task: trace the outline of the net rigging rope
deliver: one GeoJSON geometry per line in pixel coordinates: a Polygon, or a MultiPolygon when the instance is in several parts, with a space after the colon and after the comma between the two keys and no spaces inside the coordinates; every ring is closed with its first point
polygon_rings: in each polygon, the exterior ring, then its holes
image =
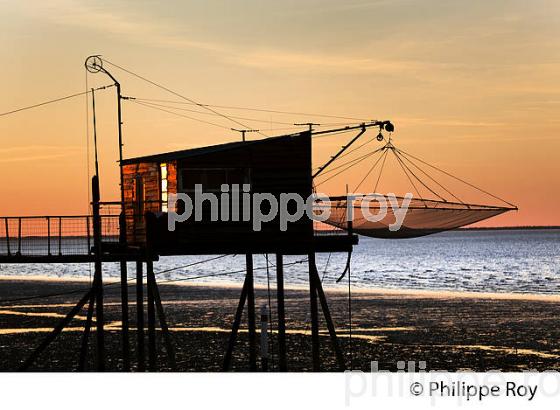
{"type": "Polygon", "coordinates": [[[310,117],[318,117],[349,120],[360,123],[369,121],[368,119],[344,116],[324,114],[300,112],[295,112],[258,108],[235,106],[204,104],[189,102],[157,99],[139,98],[135,98],[138,100],[159,102],[181,104],[195,105],[202,107],[210,107],[224,109],[240,110],[249,111],[280,114],[305,116],[310,117]]]}
{"type": "MultiPolygon", "coordinates": [[[[358,161],[372,156],[378,152],[380,152],[380,150],[378,150],[374,152],[367,152],[367,153],[347,161],[343,163],[329,169],[325,171],[320,174],[321,176],[326,175],[346,166],[348,165],[350,166],[344,170],[349,169],[358,161]]],[[[319,166],[318,169],[320,168],[319,166]]]]}
{"type": "MultiPolygon", "coordinates": [[[[347,156],[348,155],[357,151],[368,144],[373,140],[369,140],[363,144],[356,147],[349,151],[342,154],[337,158],[335,159],[334,163],[347,156]]],[[[338,169],[339,169],[345,165],[353,162],[357,160],[362,157],[357,157],[355,158],[337,166],[332,168],[327,169],[319,175],[325,175],[330,173],[338,169]]],[[[314,167],[314,170],[318,170],[322,168],[322,166],[317,166],[319,167],[314,167]]],[[[372,152],[368,152],[368,153],[362,155],[366,156],[372,152]]],[[[317,137],[325,136],[326,135],[321,135],[317,137]]],[[[329,134],[332,135],[334,134],[329,134]]],[[[378,151],[381,149],[377,150],[378,151]]]]}
{"type": "MultiPolygon", "coordinates": [[[[9,115],[28,110],[55,103],[67,100],[76,97],[88,94],[92,92],[91,90],[86,90],[86,91],[69,95],[67,96],[54,99],[28,106],[1,113],[0,112],[0,117],[9,115]]],[[[115,86],[111,84],[111,85],[102,86],[94,89],[94,91],[102,90],[115,86]]]]}
{"type": "MultiPolygon", "coordinates": [[[[461,203],[466,205],[461,199],[448,189],[440,183],[433,177],[414,162],[405,156],[401,154],[401,158],[409,163],[426,176],[441,188],[455,199],[461,203]]],[[[397,152],[399,151],[397,148],[397,152]]]]}
{"type": "Polygon", "coordinates": [[[517,209],[515,205],[503,199],[468,182],[462,179],[451,174],[446,171],[426,162],[421,159],[416,157],[401,149],[398,149],[399,153],[403,154],[420,162],[444,174],[469,186],[506,204],[517,209]]]}
{"type": "Polygon", "coordinates": [[[217,127],[228,130],[230,132],[231,128],[226,126],[208,121],[190,116],[183,114],[182,114],[168,110],[159,107],[151,106],[142,102],[132,100],[130,100],[136,104],[152,109],[157,110],[171,114],[180,117],[186,118],[195,121],[203,123],[217,127]]]}
{"type": "MultiPolygon", "coordinates": [[[[157,107],[168,108],[166,109],[176,110],[194,113],[202,115],[218,116],[211,112],[206,112],[184,108],[162,104],[153,103],[144,101],[137,101],[140,103],[151,106],[157,107]]],[[[294,123],[286,122],[269,120],[252,118],[233,116],[229,116],[229,118],[265,123],[270,124],[283,125],[287,125],[293,128],[298,127],[293,124],[294,123]]],[[[136,99],[129,97],[129,101],[135,101],[136,99]]]]}
{"type": "MultiPolygon", "coordinates": [[[[340,168],[345,165],[350,164],[345,168],[325,179],[317,183],[316,184],[316,188],[317,187],[323,184],[344,172],[361,162],[370,157],[374,155],[381,150],[380,149],[373,151],[362,156],[356,159],[349,161],[346,163],[340,166],[337,167],[340,168]]],[[[324,175],[327,174],[328,170],[324,172],[320,175],[324,175]]]]}
{"type": "Polygon", "coordinates": [[[423,202],[424,199],[420,193],[420,192],[412,179],[407,171],[407,169],[403,164],[403,163],[393,150],[391,150],[393,154],[397,160],[401,167],[403,171],[414,188],[414,189],[416,192],[416,193],[420,198],[423,202]]]}
{"type": "MultiPolygon", "coordinates": [[[[30,296],[11,299],[0,300],[0,305],[14,302],[37,299],[68,295],[86,291],[89,289],[87,288],[80,288],[72,290],[63,292],[42,294],[30,296]]],[[[219,256],[181,266],[157,272],[157,274],[161,274],[169,272],[180,269],[184,269],[190,267],[220,259],[231,255],[221,255],[219,256]]],[[[106,287],[110,287],[115,286],[120,284],[120,282],[116,282],[112,283],[106,283],[102,286],[106,287]]],[[[136,277],[127,279],[127,283],[136,280],[136,277]]]]}
{"type": "MultiPolygon", "coordinates": [[[[110,61],[104,58],[101,58],[102,61],[107,63],[127,73],[148,83],[152,85],[168,92],[190,103],[198,106],[203,108],[232,122],[247,129],[249,127],[243,123],[228,116],[206,105],[198,103],[192,99],[181,94],[169,88],[155,82],[147,78],[129,70],[110,61]]],[[[260,131],[255,131],[259,134],[265,137],[268,136],[260,131]]]]}
{"type": "Polygon", "coordinates": [[[415,174],[413,170],[411,170],[407,164],[403,161],[402,157],[398,154],[396,150],[393,150],[393,152],[396,157],[401,163],[416,179],[419,182],[427,189],[441,200],[444,202],[447,202],[447,200],[432,189],[421,179],[415,174]]]}
{"type": "MultiPolygon", "coordinates": [[[[361,144],[346,152],[341,154],[337,159],[338,160],[347,156],[356,151],[373,142],[375,140],[373,139],[368,139],[367,141],[362,144],[361,144]]],[[[331,136],[334,134],[326,134],[331,136]]],[[[327,171],[324,172],[328,172],[328,169],[327,171]]]]}
{"type": "MultiPolygon", "coordinates": [[[[203,278],[214,277],[224,276],[236,274],[240,273],[244,273],[246,272],[245,268],[240,270],[227,272],[212,274],[202,275],[183,278],[159,281],[158,284],[165,283],[169,283],[186,281],[203,278]]],[[[303,260],[296,261],[288,263],[283,266],[291,266],[303,263],[307,261],[307,259],[301,259],[303,260]]],[[[259,267],[254,267],[253,271],[254,270],[262,270],[266,269],[266,266],[261,266],[259,267]]]]}
{"type": "Polygon", "coordinates": [[[377,190],[382,174],[386,160],[387,154],[388,154],[385,150],[384,157],[384,158],[380,168],[380,170],[375,186],[373,191],[374,193],[378,191],[377,190]]]}
{"type": "MultiPolygon", "coordinates": [[[[89,286],[88,288],[81,288],[63,292],[43,294],[17,298],[0,300],[0,306],[16,302],[24,301],[28,300],[41,299],[60,296],[70,295],[90,290],[89,286]]],[[[163,280],[157,283],[169,283],[193,280],[203,278],[231,275],[245,272],[245,268],[243,270],[224,272],[213,274],[201,275],[175,279],[163,280]]],[[[196,262],[190,264],[172,268],[154,273],[156,276],[173,271],[209,262],[228,256],[237,256],[235,255],[221,255],[216,257],[196,262]]],[[[110,283],[104,283],[102,287],[107,288],[121,285],[120,281],[110,283]]],[[[304,259],[292,262],[283,265],[286,266],[291,266],[303,263],[307,261],[307,259],[304,259]]],[[[255,267],[254,270],[259,270],[266,269],[266,265],[262,267],[255,267]]],[[[126,283],[136,281],[135,277],[128,279],[126,283]]],[[[130,284],[127,286],[135,286],[135,284],[130,284]]],[[[142,277],[147,278],[146,273],[142,277]]]]}
{"type": "Polygon", "coordinates": [[[329,252],[327,261],[326,262],[325,266],[323,270],[323,274],[321,278],[321,282],[322,284],[324,280],[326,275],[331,258],[332,254],[332,252],[329,252]]]}
{"type": "Polygon", "coordinates": [[[369,170],[360,182],[353,191],[354,192],[358,192],[359,189],[363,183],[371,173],[376,167],[380,161],[383,156],[384,155],[380,155],[378,159],[377,159],[369,170]]]}

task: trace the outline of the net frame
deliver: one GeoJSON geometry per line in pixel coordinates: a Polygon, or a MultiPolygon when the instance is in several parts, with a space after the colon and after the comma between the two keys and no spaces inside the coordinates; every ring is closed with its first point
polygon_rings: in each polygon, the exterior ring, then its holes
{"type": "Polygon", "coordinates": [[[439,200],[376,194],[361,194],[359,195],[342,196],[318,199],[314,206],[314,211],[318,214],[328,209],[330,216],[323,222],[340,229],[351,230],[355,233],[366,236],[377,238],[413,238],[464,227],[518,208],[512,207],[463,203],[439,200]],[[397,220],[392,203],[402,207],[407,200],[411,201],[407,207],[401,226],[395,230],[391,230],[397,220]],[[384,209],[387,214],[381,218],[384,209]],[[352,223],[350,228],[349,219],[352,223]],[[374,216],[373,221],[370,215],[374,216]]]}
{"type": "MultiPolygon", "coordinates": [[[[314,212],[319,215],[328,207],[330,215],[324,223],[339,229],[349,230],[362,235],[379,238],[407,238],[418,237],[471,225],[518,208],[513,204],[441,169],[395,146],[390,136],[384,146],[323,172],[323,179],[318,181],[314,180],[314,189],[331,179],[369,158],[376,159],[356,188],[356,192],[363,182],[380,166],[374,190],[376,192],[388,153],[394,155],[402,171],[407,177],[417,196],[411,198],[400,228],[396,230],[391,229],[397,219],[390,201],[391,198],[401,206],[405,198],[390,194],[386,195],[375,193],[371,194],[354,194],[350,196],[338,196],[317,199],[314,205],[314,212]],[[505,206],[476,204],[464,202],[427,170],[434,170],[501,202],[505,206]],[[384,218],[371,220],[371,215],[378,215],[382,207],[380,202],[370,200],[382,198],[388,208],[384,218]],[[424,188],[437,199],[423,197],[420,193],[419,186],[424,188]],[[353,211],[350,225],[347,213],[350,206],[353,211]],[[449,195],[454,201],[447,200],[449,195]],[[327,175],[336,170],[335,174],[327,175]]],[[[368,143],[366,142],[352,151],[357,151],[368,143]]],[[[348,144],[342,147],[347,150],[348,144]]]]}

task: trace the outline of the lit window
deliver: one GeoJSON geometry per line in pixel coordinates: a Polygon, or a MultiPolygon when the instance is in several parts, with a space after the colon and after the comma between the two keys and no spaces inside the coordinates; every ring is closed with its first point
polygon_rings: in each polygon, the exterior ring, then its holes
{"type": "Polygon", "coordinates": [[[161,186],[161,199],[162,203],[161,207],[163,213],[168,211],[168,179],[167,181],[168,174],[167,165],[166,163],[162,163],[160,164],[161,186]]]}

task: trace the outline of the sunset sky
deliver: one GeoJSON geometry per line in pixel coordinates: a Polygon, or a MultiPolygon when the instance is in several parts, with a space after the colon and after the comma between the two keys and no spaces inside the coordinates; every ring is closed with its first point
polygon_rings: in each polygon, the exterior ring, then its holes
{"type": "MultiPolygon", "coordinates": [[[[12,1],[0,0],[2,35],[0,112],[86,90],[85,58],[94,53],[202,103],[344,116],[365,119],[390,119],[395,125],[394,144],[519,206],[520,210],[490,220],[485,225],[560,225],[560,1],[420,1],[392,0],[176,1],[12,1]]],[[[88,169],[86,105],[86,96],[0,118],[0,215],[82,214],[88,210],[88,169]]],[[[125,157],[148,154],[238,140],[238,133],[123,101],[125,157]]],[[[114,88],[96,94],[103,200],[118,200],[117,131],[114,88]]],[[[344,122],[339,119],[222,109],[226,114],[264,121],[239,120],[270,135],[283,134],[281,122],[344,122]]],[[[107,65],[122,84],[124,96],[174,100],[178,98],[107,65]]],[[[353,135],[348,134],[318,139],[315,146],[317,166],[353,135]]],[[[344,190],[345,182],[355,186],[367,170],[367,161],[362,169],[356,169],[325,187],[327,193],[344,190]]],[[[387,172],[382,192],[406,190],[395,174],[387,172]]],[[[88,74],[88,87],[110,84],[110,80],[102,74],[88,74]]],[[[228,127],[239,127],[219,117],[183,112],[228,127]]],[[[473,201],[496,203],[493,199],[471,192],[473,201]]]]}

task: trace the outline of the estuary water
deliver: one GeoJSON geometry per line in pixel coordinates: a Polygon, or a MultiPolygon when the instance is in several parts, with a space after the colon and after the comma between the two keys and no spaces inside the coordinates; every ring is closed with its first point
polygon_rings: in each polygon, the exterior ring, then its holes
{"type": "MultiPolygon", "coordinates": [[[[560,294],[560,229],[520,229],[516,230],[466,230],[446,232],[414,239],[385,240],[362,237],[352,256],[351,273],[352,285],[357,288],[387,288],[394,289],[543,294],[560,294]]],[[[190,282],[195,283],[242,283],[244,275],[245,256],[228,256],[164,257],[154,265],[160,283],[190,282]]],[[[51,265],[39,264],[17,265],[2,264],[0,268],[0,276],[41,276],[65,278],[90,277],[92,266],[75,264],[51,265]]],[[[346,263],[347,254],[319,254],[317,258],[317,263],[325,288],[347,286],[347,282],[335,283],[346,263]]],[[[302,286],[308,283],[306,257],[285,256],[285,286],[302,286]]],[[[275,255],[269,255],[267,278],[267,262],[264,255],[254,255],[254,260],[256,284],[265,285],[270,278],[271,286],[275,286],[275,255]]],[[[107,262],[104,266],[104,278],[116,278],[120,276],[117,264],[107,262]]],[[[132,263],[129,270],[130,277],[135,276],[132,263]]]]}

